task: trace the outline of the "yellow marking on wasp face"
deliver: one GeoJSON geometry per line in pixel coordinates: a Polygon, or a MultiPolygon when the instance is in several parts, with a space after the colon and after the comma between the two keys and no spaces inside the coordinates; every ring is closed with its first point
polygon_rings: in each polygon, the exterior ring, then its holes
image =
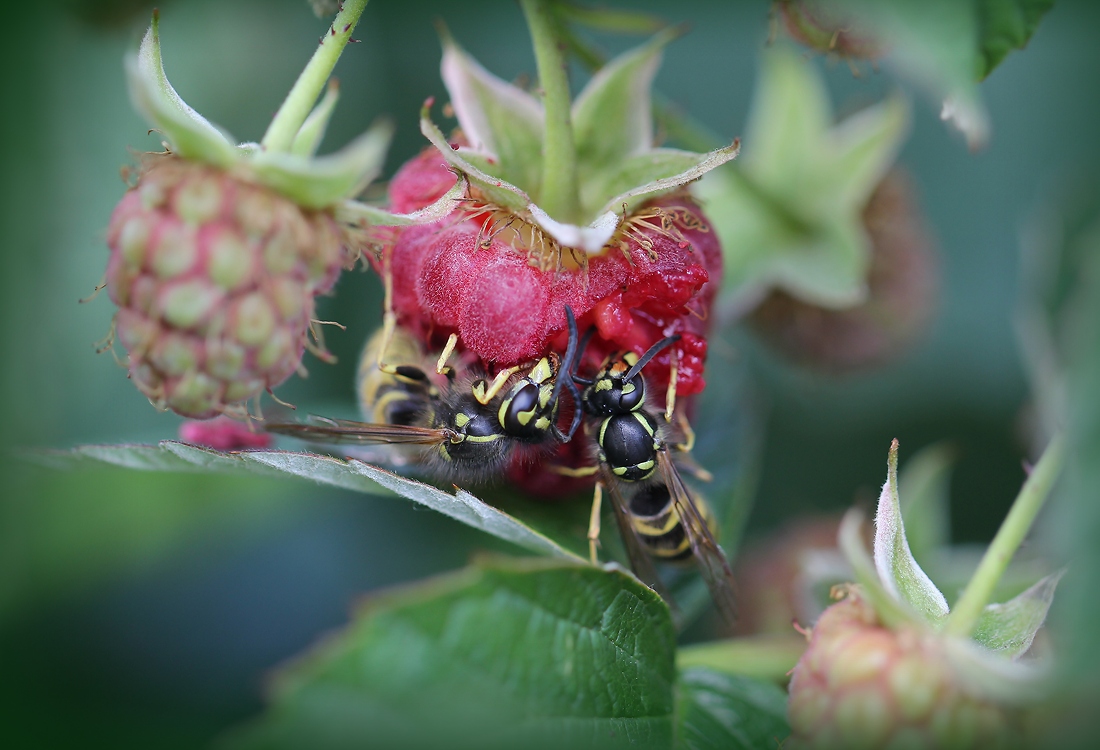
{"type": "Polygon", "coordinates": [[[632,367],[638,362],[639,358],[637,354],[633,352],[627,352],[622,356],[622,360],[632,367]]]}
{"type": "Polygon", "coordinates": [[[531,409],[533,410],[524,411],[517,414],[517,418],[521,425],[525,426],[528,425],[531,420],[535,415],[535,410],[531,409]]]}
{"type": "Polygon", "coordinates": [[[612,382],[610,378],[604,378],[597,380],[594,388],[596,392],[607,390],[611,390],[613,386],[612,382]]]}
{"type": "Polygon", "coordinates": [[[548,358],[544,357],[532,369],[526,377],[536,384],[540,384],[552,378],[553,374],[548,358]]]}
{"type": "Polygon", "coordinates": [[[551,398],[553,395],[553,384],[546,384],[540,387],[539,392],[538,401],[540,408],[546,408],[549,403],[551,398]]]}
{"type": "Polygon", "coordinates": [[[470,423],[471,419],[467,414],[459,412],[454,416],[455,424],[459,429],[466,427],[470,423]]]}
{"type": "Polygon", "coordinates": [[[538,419],[535,424],[536,428],[540,430],[547,430],[550,426],[550,420],[544,416],[538,419]]]}
{"type": "Polygon", "coordinates": [[[624,395],[629,394],[635,391],[636,387],[630,382],[627,382],[623,384],[621,391],[624,395]]]}

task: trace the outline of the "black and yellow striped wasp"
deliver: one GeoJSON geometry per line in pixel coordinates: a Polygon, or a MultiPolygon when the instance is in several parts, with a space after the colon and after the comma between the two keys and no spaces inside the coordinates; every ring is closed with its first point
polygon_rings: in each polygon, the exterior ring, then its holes
{"type": "MultiPolygon", "coordinates": [[[[597,374],[590,379],[572,375],[574,381],[584,386],[580,404],[590,420],[586,430],[595,436],[597,466],[569,472],[573,474],[595,473],[598,477],[589,532],[591,557],[596,561],[602,488],[606,488],[632,568],[643,581],[662,591],[654,560],[674,562],[694,558],[720,613],[731,624],[736,617],[733,578],[730,566],[714,535],[715,520],[703,498],[688,488],[675,464],[671,451],[690,452],[693,436],[685,421],[680,424],[685,442],[673,442],[673,395],[664,414],[655,414],[646,404],[646,383],[641,371],[651,359],[679,339],[674,335],[656,343],[640,357],[632,352],[610,354],[597,374]]],[[[580,346],[582,353],[591,331],[580,346]]]]}
{"type": "Polygon", "coordinates": [[[581,423],[581,409],[575,408],[572,422],[564,432],[558,425],[561,388],[568,390],[579,405],[579,390],[568,375],[577,352],[577,326],[571,310],[566,309],[569,341],[565,355],[547,354],[528,368],[510,367],[491,378],[475,367],[462,367],[460,373],[445,364],[458,340],[453,336],[432,369],[418,340],[389,321],[369,340],[359,364],[359,397],[361,410],[373,420],[366,422],[312,417],[302,422],[269,422],[265,426],[268,431],[320,443],[363,445],[388,444],[418,447],[430,474],[449,481],[480,482],[500,476],[511,461],[514,450],[524,445],[535,449],[569,441],[581,423]]]}

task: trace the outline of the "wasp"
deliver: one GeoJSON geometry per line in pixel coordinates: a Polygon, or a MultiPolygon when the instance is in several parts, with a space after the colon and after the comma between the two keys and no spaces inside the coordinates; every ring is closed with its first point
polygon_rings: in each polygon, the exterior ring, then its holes
{"type": "Polygon", "coordinates": [[[430,474],[452,481],[481,482],[502,474],[517,448],[569,442],[583,418],[579,408],[575,408],[571,425],[564,432],[558,425],[560,394],[563,387],[572,394],[575,405],[580,403],[579,390],[569,376],[577,350],[577,326],[571,310],[566,308],[569,341],[565,355],[547,354],[528,368],[510,367],[492,377],[472,366],[460,374],[446,363],[458,340],[452,336],[432,371],[422,346],[412,335],[388,321],[369,341],[360,360],[358,393],[362,412],[373,421],[363,422],[313,417],[307,422],[277,422],[265,425],[268,431],[321,443],[344,444],[388,444],[420,446],[430,474]]]}
{"type": "MultiPolygon", "coordinates": [[[[731,624],[735,617],[733,576],[728,562],[715,537],[716,521],[704,500],[687,487],[672,457],[672,450],[690,451],[693,437],[689,427],[682,425],[685,443],[673,443],[670,417],[673,401],[663,415],[647,408],[646,383],[642,371],[646,364],[680,337],[671,336],[656,343],[640,357],[632,352],[610,354],[595,377],[588,379],[571,373],[570,377],[584,388],[581,398],[582,409],[590,419],[588,431],[595,435],[597,466],[571,472],[599,474],[589,532],[590,552],[595,562],[599,531],[599,512],[604,487],[607,491],[631,565],[642,580],[660,591],[660,582],[653,560],[679,561],[694,557],[720,614],[731,624]]],[[[589,331],[581,347],[588,343],[589,331]]]]}

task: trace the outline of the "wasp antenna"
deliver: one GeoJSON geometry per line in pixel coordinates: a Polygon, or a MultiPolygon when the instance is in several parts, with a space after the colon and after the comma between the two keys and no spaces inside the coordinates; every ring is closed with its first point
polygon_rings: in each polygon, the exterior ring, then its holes
{"type": "Polygon", "coordinates": [[[667,337],[657,342],[644,353],[635,365],[630,368],[623,378],[623,382],[628,382],[641,371],[644,366],[663,350],[669,346],[680,340],[679,334],[667,337]]]}

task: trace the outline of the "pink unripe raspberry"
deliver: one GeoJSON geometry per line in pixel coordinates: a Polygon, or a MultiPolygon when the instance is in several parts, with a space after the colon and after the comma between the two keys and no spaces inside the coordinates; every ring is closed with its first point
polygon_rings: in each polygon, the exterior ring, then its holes
{"type": "Polygon", "coordinates": [[[120,309],[116,318],[117,338],[129,353],[130,377],[153,403],[191,418],[206,418],[241,408],[241,403],[282,382],[298,368],[308,339],[315,296],[330,289],[340,271],[351,259],[340,227],[328,212],[306,210],[264,187],[236,179],[226,172],[168,154],[146,154],[135,186],[126,193],[112,214],[107,237],[110,253],[107,274],[108,292],[120,309]]]}

